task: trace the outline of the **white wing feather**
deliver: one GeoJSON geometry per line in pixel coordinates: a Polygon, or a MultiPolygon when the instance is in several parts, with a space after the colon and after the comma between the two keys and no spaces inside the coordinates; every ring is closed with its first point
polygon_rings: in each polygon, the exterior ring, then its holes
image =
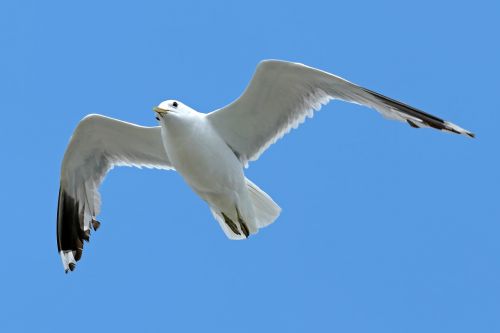
{"type": "Polygon", "coordinates": [[[297,63],[273,60],[266,60],[259,64],[251,81],[243,94],[235,101],[223,108],[206,115],[213,125],[225,141],[235,152],[245,165],[250,161],[256,160],[268,147],[289,132],[291,128],[295,128],[303,122],[305,118],[313,116],[313,110],[318,110],[332,99],[337,99],[367,106],[373,108],[388,118],[407,122],[414,127],[432,127],[437,129],[473,137],[473,134],[453,124],[397,101],[356,85],[332,74],[297,63]]]}
{"type": "Polygon", "coordinates": [[[173,169],[162,144],[160,127],[144,127],[99,115],[89,115],[82,120],[74,132],[64,156],[61,172],[60,189],[58,209],[57,236],[59,250],[65,270],[74,269],[76,261],[80,258],[83,247],[83,240],[88,240],[91,228],[98,225],[94,218],[99,214],[100,200],[98,189],[107,172],[115,166],[130,166],[167,169],[173,169]]]}

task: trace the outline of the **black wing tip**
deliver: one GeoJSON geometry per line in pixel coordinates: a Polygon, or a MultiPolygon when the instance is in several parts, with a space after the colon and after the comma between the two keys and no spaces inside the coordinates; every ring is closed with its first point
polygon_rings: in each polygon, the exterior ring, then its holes
{"type": "Polygon", "coordinates": [[[476,136],[475,134],[456,125],[449,122],[445,122],[444,124],[445,126],[444,130],[457,134],[466,136],[470,138],[475,138],[476,136]]]}
{"type": "Polygon", "coordinates": [[[419,126],[414,123],[414,122],[408,119],[406,120],[409,125],[413,128],[420,128],[419,126]]]}
{"type": "Polygon", "coordinates": [[[65,273],[68,274],[66,273],[73,272],[76,268],[76,264],[74,263],[69,263],[68,266],[69,267],[65,269],[65,273]]]}
{"type": "Polygon", "coordinates": [[[97,231],[99,228],[101,224],[99,221],[93,219],[92,222],[92,226],[95,231],[97,231]]]}
{"type": "Polygon", "coordinates": [[[91,236],[90,230],[86,230],[85,232],[84,230],[83,239],[87,242],[91,241],[90,240],[90,234],[91,236]]]}
{"type": "MultiPolygon", "coordinates": [[[[88,242],[90,241],[91,231],[92,230],[88,229],[84,231],[82,237],[86,242],[88,242]]],[[[97,231],[99,228],[101,224],[99,221],[93,219],[91,222],[91,228],[95,231],[97,231]]]]}
{"type": "MultiPolygon", "coordinates": [[[[390,108],[397,110],[399,112],[418,119],[426,126],[434,128],[438,130],[446,131],[454,133],[459,134],[465,135],[471,138],[475,138],[475,134],[459,127],[431,114],[425,112],[409,105],[393,99],[378,93],[365,88],[360,87],[365,91],[381,101],[390,108]]],[[[406,119],[407,123],[414,128],[421,128],[415,122],[408,119],[406,119]]]]}
{"type": "Polygon", "coordinates": [[[60,188],[59,195],[57,221],[57,229],[58,251],[77,251],[83,247],[83,242],[88,236],[83,229],[83,214],[80,214],[80,205],[78,201],[71,196],[62,188],[60,188]]]}
{"type": "MultiPolygon", "coordinates": [[[[473,133],[466,130],[462,129],[457,130],[457,129],[453,127],[449,127],[449,123],[446,123],[447,126],[443,127],[441,130],[456,134],[466,136],[470,138],[476,138],[476,135],[473,133]]],[[[452,125],[455,126],[457,125],[452,125]]]]}
{"type": "MultiPolygon", "coordinates": [[[[67,262],[64,254],[71,251],[75,261],[79,261],[82,257],[84,241],[89,242],[91,233],[90,229],[84,231],[84,217],[81,212],[79,202],[70,195],[61,187],[59,191],[59,196],[57,218],[57,238],[58,250],[63,258],[63,262],[67,262]]],[[[90,226],[94,231],[98,230],[101,224],[98,220],[93,219],[90,224],[90,226]]],[[[69,262],[65,268],[65,272],[67,273],[74,270],[77,265],[73,262],[69,262]]]]}
{"type": "Polygon", "coordinates": [[[476,136],[474,133],[466,131],[462,132],[456,134],[461,134],[473,139],[477,137],[476,136]]]}

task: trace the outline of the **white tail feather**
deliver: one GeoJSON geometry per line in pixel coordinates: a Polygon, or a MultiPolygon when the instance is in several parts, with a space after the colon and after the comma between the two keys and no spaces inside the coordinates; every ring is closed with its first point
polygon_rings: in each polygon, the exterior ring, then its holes
{"type": "MultiPolygon", "coordinates": [[[[254,219],[253,224],[251,221],[247,221],[247,225],[250,234],[254,234],[258,232],[258,229],[265,227],[274,222],[280,214],[281,209],[272,199],[269,195],[268,195],[252,182],[250,180],[246,179],[250,202],[253,207],[254,215],[254,219]]],[[[210,205],[210,209],[214,217],[218,222],[221,227],[228,238],[232,240],[241,240],[247,238],[240,227],[239,234],[235,233],[226,222],[222,212],[210,205]]]]}
{"type": "Polygon", "coordinates": [[[253,203],[255,216],[258,228],[262,228],[267,226],[275,221],[281,212],[281,208],[277,205],[269,195],[262,190],[256,185],[248,179],[246,179],[247,185],[252,203],[253,203]]]}

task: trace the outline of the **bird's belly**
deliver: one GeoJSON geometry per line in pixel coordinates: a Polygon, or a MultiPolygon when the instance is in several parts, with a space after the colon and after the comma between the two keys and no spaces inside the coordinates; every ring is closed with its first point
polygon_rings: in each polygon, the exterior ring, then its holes
{"type": "Polygon", "coordinates": [[[193,126],[182,131],[181,132],[178,125],[176,131],[170,131],[167,127],[163,138],[168,156],[176,170],[181,174],[186,181],[196,192],[204,197],[205,195],[230,193],[235,191],[239,191],[244,184],[244,178],[242,165],[233,152],[214,130],[206,126],[193,126]]]}

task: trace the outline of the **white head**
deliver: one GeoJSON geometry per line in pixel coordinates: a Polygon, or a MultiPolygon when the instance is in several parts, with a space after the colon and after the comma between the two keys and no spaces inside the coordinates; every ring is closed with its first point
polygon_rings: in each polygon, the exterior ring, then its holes
{"type": "Polygon", "coordinates": [[[160,120],[166,116],[181,116],[191,114],[196,111],[192,109],[186,105],[176,100],[167,100],[160,103],[157,107],[153,108],[153,111],[157,114],[156,119],[160,121],[160,120]]]}

